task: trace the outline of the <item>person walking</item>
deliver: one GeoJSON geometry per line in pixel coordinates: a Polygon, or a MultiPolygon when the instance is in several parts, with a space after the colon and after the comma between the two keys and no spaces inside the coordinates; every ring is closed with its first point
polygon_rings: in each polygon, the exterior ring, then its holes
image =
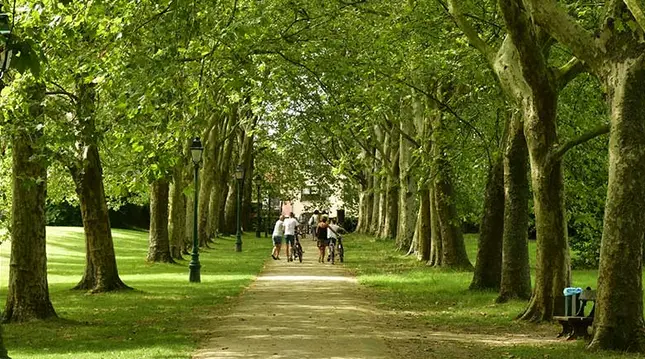
{"type": "Polygon", "coordinates": [[[316,231],[317,245],[319,249],[319,263],[325,263],[325,255],[327,246],[329,245],[328,232],[330,230],[335,234],[337,234],[333,228],[330,228],[327,222],[329,217],[323,216],[317,226],[316,231]]]}
{"type": "Polygon", "coordinates": [[[294,213],[291,211],[289,218],[284,220],[284,229],[286,248],[286,253],[288,261],[293,261],[291,254],[291,246],[293,246],[295,242],[295,238],[296,230],[299,224],[295,217],[294,213]]]}
{"type": "Polygon", "coordinates": [[[317,210],[314,210],[313,214],[310,218],[308,222],[309,226],[309,229],[312,236],[312,240],[316,240],[317,239],[316,234],[317,226],[320,221],[320,217],[319,213],[321,213],[317,210]]]}
{"type": "MultiPolygon", "coordinates": [[[[327,233],[329,245],[335,247],[339,237],[339,233],[347,233],[344,229],[336,224],[336,218],[329,218],[328,233],[327,233]]],[[[332,254],[333,253],[330,249],[330,256],[328,259],[333,265],[335,262],[335,254],[333,257],[332,254]]]]}
{"type": "Polygon", "coordinates": [[[282,238],[284,233],[284,219],[285,219],[284,215],[281,215],[274,225],[274,230],[272,236],[274,247],[271,256],[274,260],[280,260],[279,256],[282,242],[282,238]]]}

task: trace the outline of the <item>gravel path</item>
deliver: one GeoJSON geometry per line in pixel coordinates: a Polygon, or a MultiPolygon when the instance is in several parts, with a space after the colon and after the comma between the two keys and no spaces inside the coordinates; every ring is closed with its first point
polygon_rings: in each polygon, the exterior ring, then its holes
{"type": "Polygon", "coordinates": [[[305,248],[304,263],[293,262],[288,263],[283,255],[280,261],[269,259],[263,272],[243,295],[231,312],[214,323],[213,337],[192,357],[196,359],[237,358],[297,358],[380,359],[393,357],[388,353],[378,312],[359,289],[359,285],[343,266],[317,263],[317,249],[311,239],[305,239],[301,242],[305,248]]]}

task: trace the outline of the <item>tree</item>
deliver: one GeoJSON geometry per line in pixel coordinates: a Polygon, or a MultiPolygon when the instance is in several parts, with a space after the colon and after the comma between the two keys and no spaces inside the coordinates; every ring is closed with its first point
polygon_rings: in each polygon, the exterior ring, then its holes
{"type": "Polygon", "coordinates": [[[11,253],[8,294],[3,317],[3,322],[20,322],[57,317],[49,296],[47,274],[45,206],[47,171],[46,146],[44,132],[45,123],[42,103],[45,96],[45,86],[32,78],[28,77],[22,81],[24,97],[18,96],[17,100],[26,102],[26,109],[19,107],[13,111],[11,123],[13,129],[11,138],[13,166],[12,182],[13,188],[11,239],[11,253]]]}
{"type": "Polygon", "coordinates": [[[595,37],[553,0],[542,1],[526,0],[527,6],[533,19],[558,41],[568,47],[602,82],[607,92],[611,127],[609,149],[609,180],[601,250],[594,338],[590,344],[590,348],[645,351],[645,325],[642,312],[642,239],[645,234],[643,226],[645,199],[641,190],[645,184],[645,130],[642,125],[645,120],[645,92],[643,88],[645,81],[645,46],[640,39],[640,34],[645,28],[642,5],[635,1],[605,1],[606,13],[595,37]]]}

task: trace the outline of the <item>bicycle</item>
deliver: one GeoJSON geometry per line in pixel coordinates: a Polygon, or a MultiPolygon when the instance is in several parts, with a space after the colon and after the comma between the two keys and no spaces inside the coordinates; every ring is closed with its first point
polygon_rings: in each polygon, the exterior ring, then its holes
{"type": "Polygon", "coordinates": [[[335,259],[336,255],[338,255],[340,262],[344,264],[344,247],[342,243],[342,236],[337,237],[339,238],[334,239],[334,238],[330,239],[330,242],[328,246],[329,253],[328,256],[327,261],[333,264],[335,263],[335,259]]]}
{"type": "Polygon", "coordinates": [[[293,244],[291,248],[291,257],[295,259],[296,258],[298,258],[299,262],[302,263],[303,257],[303,252],[302,247],[299,240],[299,236],[297,232],[295,238],[295,239],[293,244]]]}

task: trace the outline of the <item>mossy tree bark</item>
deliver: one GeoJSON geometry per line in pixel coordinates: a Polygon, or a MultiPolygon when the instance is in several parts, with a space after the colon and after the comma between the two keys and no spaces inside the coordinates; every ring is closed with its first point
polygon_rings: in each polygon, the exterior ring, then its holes
{"type": "Polygon", "coordinates": [[[432,141],[433,169],[436,170],[433,181],[433,188],[436,205],[436,213],[438,218],[439,228],[441,235],[441,267],[463,270],[472,270],[473,266],[470,262],[466,252],[464,238],[461,229],[461,224],[458,217],[454,197],[454,190],[451,166],[446,154],[450,151],[447,145],[449,132],[443,117],[443,113],[437,111],[433,117],[432,128],[432,141]]]}
{"type": "Polygon", "coordinates": [[[388,162],[391,167],[387,178],[385,216],[383,225],[382,238],[396,239],[398,227],[399,209],[399,191],[400,169],[399,156],[400,152],[399,143],[399,132],[394,128],[393,124],[390,134],[389,153],[389,160],[388,162]]]}
{"type": "Polygon", "coordinates": [[[531,283],[528,248],[528,222],[529,200],[528,165],[528,151],[522,123],[520,115],[517,113],[511,116],[507,140],[504,152],[504,189],[505,193],[503,243],[502,268],[500,291],[497,301],[502,302],[515,298],[528,300],[531,295],[531,283]]]}
{"type": "MultiPolygon", "coordinates": [[[[11,136],[12,146],[12,186],[11,249],[8,290],[3,318],[3,322],[24,322],[57,317],[49,296],[47,274],[45,198],[46,200],[47,168],[44,147],[43,131],[36,128],[36,123],[42,123],[43,111],[42,102],[45,90],[44,86],[32,85],[27,88],[29,106],[25,121],[15,120],[15,127],[11,136]]],[[[0,346],[0,357],[7,354],[4,346],[0,346]]]]}
{"type": "Polygon", "coordinates": [[[215,227],[218,233],[229,233],[224,229],[226,228],[225,221],[225,207],[229,189],[228,184],[230,174],[231,162],[235,141],[235,137],[231,138],[228,138],[224,144],[223,157],[219,164],[219,175],[216,179],[217,183],[215,193],[217,202],[215,215],[216,219],[215,227]]]}
{"type": "Polygon", "coordinates": [[[174,263],[170,248],[170,243],[168,227],[169,207],[169,181],[163,178],[155,180],[151,185],[150,192],[150,219],[149,242],[147,261],[150,262],[174,263]]]}
{"type": "Polygon", "coordinates": [[[208,224],[209,218],[212,214],[209,212],[211,195],[214,186],[215,174],[214,169],[216,165],[217,151],[217,140],[219,132],[218,122],[219,117],[214,114],[206,131],[205,130],[204,143],[204,149],[199,181],[200,181],[199,189],[198,218],[198,239],[200,247],[205,246],[210,239],[208,224]]]}
{"type": "Polygon", "coordinates": [[[484,195],[484,206],[482,220],[479,231],[479,236],[477,257],[474,274],[469,289],[474,290],[499,290],[501,282],[502,248],[503,238],[504,216],[504,169],[503,156],[498,156],[493,164],[490,166],[484,195]]]}
{"type": "Polygon", "coordinates": [[[432,184],[429,191],[430,205],[430,258],[428,262],[429,266],[441,267],[443,259],[442,252],[443,254],[442,243],[443,245],[441,229],[439,219],[439,215],[437,211],[437,201],[434,187],[432,184]]]}
{"type": "Polygon", "coordinates": [[[418,193],[420,205],[418,212],[417,224],[418,228],[417,237],[417,258],[419,261],[426,262],[430,261],[431,253],[431,241],[432,243],[431,232],[432,225],[431,220],[431,197],[430,192],[426,186],[418,193]]]}
{"type": "Polygon", "coordinates": [[[570,273],[569,252],[564,211],[564,183],[561,158],[553,158],[551,151],[558,146],[556,119],[558,93],[557,78],[547,61],[547,52],[550,46],[546,36],[541,36],[541,30],[533,24],[521,0],[499,0],[499,2],[510,38],[519,56],[520,72],[515,74],[517,82],[523,83],[518,92],[521,100],[517,102],[521,108],[524,121],[524,132],[528,147],[531,169],[537,240],[536,281],[529,306],[521,318],[534,321],[550,320],[553,315],[554,298],[570,283],[570,273]]]}
{"type": "Polygon", "coordinates": [[[103,182],[101,162],[98,147],[98,135],[95,125],[95,84],[81,82],[77,84],[77,117],[80,123],[79,153],[77,161],[68,166],[74,180],[76,192],[79,198],[86,241],[86,264],[83,277],[74,289],[87,290],[94,292],[105,292],[123,289],[130,289],[121,280],[118,273],[103,182]]]}

